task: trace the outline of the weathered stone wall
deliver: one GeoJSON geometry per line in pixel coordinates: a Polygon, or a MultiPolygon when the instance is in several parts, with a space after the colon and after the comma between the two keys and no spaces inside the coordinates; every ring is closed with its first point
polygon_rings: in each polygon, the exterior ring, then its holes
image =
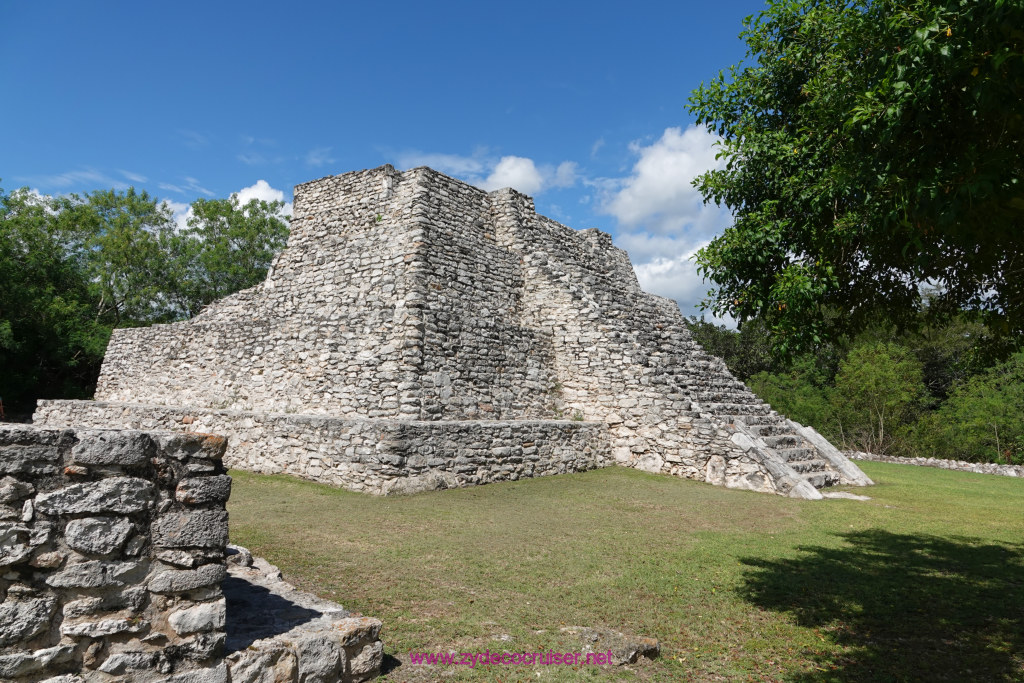
{"type": "Polygon", "coordinates": [[[0,680],[35,681],[66,672],[80,672],[90,680],[185,681],[224,680],[226,669],[219,658],[225,637],[225,605],[220,584],[225,575],[224,552],[228,534],[225,506],[231,487],[221,461],[227,441],[213,436],[77,429],[53,429],[0,425],[0,680]]]}
{"type": "Polygon", "coordinates": [[[983,463],[926,457],[905,457],[884,455],[854,451],[844,451],[845,455],[852,460],[861,460],[931,467],[975,473],[1024,478],[1024,465],[1002,465],[994,463],[983,463]]]}
{"type": "Polygon", "coordinates": [[[115,423],[134,429],[192,431],[230,434],[225,462],[228,466],[263,473],[284,473],[368,493],[383,494],[454,487],[587,470],[607,464],[609,453],[602,424],[572,421],[414,421],[343,419],[306,415],[280,415],[217,410],[185,410],[161,406],[85,401],[41,401],[34,418],[37,424],[77,424],[87,426],[115,423]]]}
{"type": "MultiPolygon", "coordinates": [[[[654,472],[669,472],[729,486],[787,494],[809,495],[800,478],[815,487],[838,482],[851,483],[817,449],[692,340],[676,303],[641,291],[627,255],[598,230],[576,231],[535,213],[532,199],[512,190],[486,192],[423,167],[402,173],[386,166],[297,185],[291,237],[263,284],[213,304],[190,322],[114,331],[96,391],[97,400],[168,407],[228,428],[211,410],[245,411],[259,423],[285,425],[276,415],[288,413],[346,419],[452,423],[438,434],[463,437],[462,421],[533,421],[569,419],[600,423],[614,462],[654,472]],[[735,444],[739,420],[750,426],[754,439],[735,444]]],[[[386,492],[397,476],[424,482],[431,467],[401,455],[403,474],[394,474],[387,462],[348,459],[322,471],[324,481],[354,487],[361,476],[368,490],[386,492]]],[[[451,446],[455,465],[478,473],[427,477],[439,483],[477,483],[530,474],[528,468],[459,451],[451,446]]],[[[331,423],[330,436],[343,429],[345,447],[363,448],[362,431],[384,438],[395,430],[407,435],[426,428],[364,424],[358,429],[331,423]]],[[[322,450],[323,429],[297,417],[311,444],[288,449],[300,463],[280,470],[311,472],[321,466],[301,452],[322,450]]],[[[490,434],[512,429],[509,444],[488,446],[492,455],[538,427],[479,427],[490,434]]],[[[235,438],[232,448],[261,448],[280,439],[266,432],[254,438],[235,438]]],[[[262,469],[278,455],[238,455],[238,464],[262,469]]]]}

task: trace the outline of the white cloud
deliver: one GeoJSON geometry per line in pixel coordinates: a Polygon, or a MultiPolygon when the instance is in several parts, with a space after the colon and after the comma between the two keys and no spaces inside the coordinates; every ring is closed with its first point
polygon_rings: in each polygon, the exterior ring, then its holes
{"type": "Polygon", "coordinates": [[[677,127],[666,129],[660,139],[646,147],[635,142],[630,145],[631,150],[639,156],[630,176],[617,182],[618,187],[604,196],[601,209],[627,227],[645,226],[649,229],[665,233],[697,227],[703,231],[712,227],[709,223],[717,223],[715,219],[722,212],[714,206],[705,207],[701,195],[692,185],[693,178],[710,169],[721,167],[722,162],[715,159],[717,137],[702,128],[691,126],[684,131],[677,127]]]}
{"type": "Polygon", "coordinates": [[[214,192],[202,186],[198,179],[191,177],[185,177],[186,184],[185,189],[187,190],[201,193],[211,197],[215,195],[214,192]]]}
{"type": "Polygon", "coordinates": [[[490,191],[510,187],[526,194],[532,195],[540,191],[544,185],[544,179],[532,159],[514,156],[506,156],[501,158],[492,171],[485,180],[478,184],[481,188],[490,191]]]}
{"type": "MultiPolygon", "coordinates": [[[[285,195],[283,191],[273,188],[267,181],[260,179],[254,184],[231,194],[238,199],[239,205],[243,206],[254,199],[266,202],[277,201],[285,202],[281,214],[291,216],[293,204],[285,201],[285,195]]],[[[163,205],[171,211],[173,220],[178,231],[186,229],[188,220],[195,214],[189,203],[164,200],[163,205]]]]}
{"type": "Polygon", "coordinates": [[[147,182],[147,178],[139,174],[124,170],[120,170],[120,173],[128,180],[132,182],[141,183],[147,182]]]}
{"type": "Polygon", "coordinates": [[[243,206],[254,199],[269,202],[278,201],[285,202],[282,213],[286,215],[292,215],[292,210],[293,206],[291,202],[286,202],[284,192],[274,188],[266,181],[261,179],[254,184],[244,188],[233,194],[237,198],[239,205],[243,206]]]}
{"type": "Polygon", "coordinates": [[[233,194],[237,196],[239,203],[243,205],[254,199],[270,202],[273,201],[284,201],[284,192],[271,187],[267,181],[260,179],[253,185],[244,188],[233,194]]]}
{"type": "Polygon", "coordinates": [[[555,170],[554,176],[551,182],[553,187],[562,188],[572,187],[576,182],[578,178],[578,165],[576,162],[562,161],[555,170]]]}
{"type": "Polygon", "coordinates": [[[267,158],[263,155],[259,153],[241,153],[236,156],[238,160],[248,165],[262,165],[267,163],[267,158]]]}
{"type": "Polygon", "coordinates": [[[198,179],[191,177],[184,177],[184,184],[177,184],[162,182],[158,182],[158,188],[165,190],[182,194],[186,194],[191,192],[203,194],[210,197],[215,196],[214,192],[202,186],[198,179]]]}
{"type": "Polygon", "coordinates": [[[460,178],[471,184],[488,191],[509,187],[530,195],[538,194],[550,188],[562,188],[574,186],[580,177],[575,162],[563,161],[557,166],[546,164],[539,165],[531,158],[509,155],[498,158],[489,155],[486,149],[478,149],[472,156],[437,153],[408,152],[398,156],[397,164],[401,168],[412,168],[423,166],[460,178]]]}
{"type": "Polygon", "coordinates": [[[172,219],[176,226],[176,230],[180,232],[186,228],[188,219],[193,215],[192,207],[188,204],[183,202],[177,202],[165,200],[161,203],[172,213],[172,219]]]}
{"type": "Polygon", "coordinates": [[[640,286],[646,291],[676,300],[684,316],[696,315],[718,324],[725,324],[730,327],[735,327],[735,322],[731,317],[721,318],[712,315],[710,311],[702,312],[699,308],[699,302],[704,299],[709,288],[697,272],[695,263],[691,259],[693,252],[680,254],[667,258],[656,258],[648,262],[634,266],[640,286]]]}
{"type": "Polygon", "coordinates": [[[82,169],[63,173],[43,176],[20,177],[16,179],[47,187],[68,188],[75,186],[87,186],[88,191],[103,187],[108,187],[117,190],[124,190],[128,189],[128,184],[122,180],[115,179],[95,169],[82,169]]]}
{"type": "Polygon", "coordinates": [[[316,147],[305,154],[305,163],[310,166],[317,167],[334,163],[336,160],[330,156],[331,147],[316,147]]]}
{"type": "Polygon", "coordinates": [[[591,158],[595,158],[600,149],[606,144],[604,137],[601,137],[593,143],[590,153],[591,158]]]}
{"type": "MultiPolygon", "coordinates": [[[[586,181],[596,191],[599,210],[616,218],[621,228],[616,239],[617,244],[628,251],[639,281],[644,290],[677,300],[684,315],[701,315],[698,306],[711,286],[703,281],[691,257],[732,222],[728,212],[714,205],[705,205],[702,196],[692,185],[693,178],[708,170],[721,167],[722,162],[715,159],[717,138],[702,128],[691,126],[684,131],[677,127],[666,129],[658,140],[646,146],[636,141],[629,146],[638,157],[629,175],[623,178],[604,178],[586,181]]],[[[705,313],[708,318],[731,325],[731,320],[719,320],[705,313]]]]}

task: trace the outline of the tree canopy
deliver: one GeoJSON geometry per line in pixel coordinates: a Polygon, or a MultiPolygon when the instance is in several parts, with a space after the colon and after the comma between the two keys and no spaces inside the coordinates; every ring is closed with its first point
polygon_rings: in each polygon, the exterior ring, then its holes
{"type": "Polygon", "coordinates": [[[262,281],[275,254],[284,246],[288,234],[287,217],[281,215],[282,203],[253,200],[242,206],[237,198],[194,201],[186,228],[177,227],[164,203],[142,191],[131,188],[125,191],[101,190],[82,196],[47,197],[24,189],[0,195],[0,394],[8,410],[28,410],[36,398],[90,396],[112,328],[144,325],[190,318],[212,301],[262,281]]]}
{"type": "Polygon", "coordinates": [[[785,352],[812,348],[828,335],[856,330],[881,312],[897,325],[915,320],[922,307],[921,287],[927,283],[938,289],[928,308],[937,315],[963,310],[977,312],[995,332],[1018,336],[1024,327],[1024,107],[1024,0],[776,0],[758,17],[746,19],[743,34],[751,64],[735,66],[692,93],[690,108],[698,120],[720,136],[722,168],[709,171],[694,181],[706,199],[730,208],[735,223],[697,255],[699,271],[717,287],[705,304],[717,314],[729,314],[742,321],[758,317],[773,331],[777,347],[785,352]]]}

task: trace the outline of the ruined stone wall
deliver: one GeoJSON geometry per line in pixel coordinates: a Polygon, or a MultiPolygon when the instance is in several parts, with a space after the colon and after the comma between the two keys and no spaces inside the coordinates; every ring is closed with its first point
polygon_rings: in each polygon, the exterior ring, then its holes
{"type": "Polygon", "coordinates": [[[410,379],[409,356],[404,347],[410,305],[417,301],[408,265],[414,257],[414,241],[421,232],[414,222],[399,220],[409,208],[416,179],[403,183],[400,174],[375,174],[368,172],[297,186],[288,248],[278,257],[265,283],[217,302],[189,322],[114,331],[95,396],[102,399],[271,412],[296,412],[366,417],[399,417],[399,384],[410,379]]]}
{"type": "Polygon", "coordinates": [[[217,410],[203,410],[92,401],[41,401],[33,420],[40,425],[76,424],[86,426],[115,423],[133,429],[213,432],[231,435],[225,461],[228,466],[263,473],[283,473],[367,493],[386,494],[446,488],[589,470],[609,463],[609,451],[602,424],[574,421],[414,421],[343,419],[304,415],[278,415],[217,410]]]}
{"type": "Polygon", "coordinates": [[[493,195],[424,168],[420,173],[423,190],[416,198],[415,213],[424,226],[422,264],[416,276],[426,292],[421,312],[424,328],[421,371],[422,419],[462,420],[467,419],[552,419],[562,417],[556,409],[554,390],[556,384],[551,337],[524,320],[525,308],[521,298],[526,287],[521,254],[511,251],[498,241],[493,217],[493,195]]]}
{"type": "MultiPolygon", "coordinates": [[[[602,434],[615,462],[653,472],[671,473],[735,487],[789,494],[798,478],[818,487],[843,479],[817,449],[692,340],[676,303],[642,291],[625,252],[613,246],[609,235],[596,230],[577,231],[536,213],[531,198],[509,189],[488,193],[424,167],[400,172],[388,166],[321,179],[297,186],[291,238],[262,285],[214,303],[192,321],[114,332],[98,383],[97,400],[174,408],[186,414],[228,410],[275,416],[269,422],[281,425],[280,413],[408,422],[584,420],[604,424],[602,434]]],[[[324,473],[325,480],[351,487],[363,476],[370,490],[385,492],[400,475],[421,482],[426,473],[411,464],[398,476],[385,463],[348,460],[324,473]]],[[[277,455],[238,458],[266,470],[277,455]]],[[[312,471],[299,449],[288,449],[300,458],[290,470],[312,471]]],[[[262,447],[270,437],[232,441],[262,447]]],[[[480,474],[455,480],[497,480],[480,474]]],[[[457,435],[462,428],[456,424],[443,433],[457,435]]],[[[364,424],[360,429],[383,430],[383,426],[364,424]]]]}
{"type": "Polygon", "coordinates": [[[224,680],[224,665],[219,659],[225,636],[225,605],[220,584],[225,575],[224,554],[228,533],[225,505],[231,486],[221,461],[227,441],[219,437],[81,429],[53,429],[0,425],[0,680],[35,681],[66,672],[83,672],[90,680],[185,681],[224,680]]]}

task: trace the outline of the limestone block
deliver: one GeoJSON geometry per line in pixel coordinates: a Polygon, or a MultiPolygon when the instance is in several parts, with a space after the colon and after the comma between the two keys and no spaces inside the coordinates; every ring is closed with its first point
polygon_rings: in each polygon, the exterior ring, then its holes
{"type": "Polygon", "coordinates": [[[325,635],[317,635],[302,640],[297,645],[298,666],[299,680],[305,683],[334,683],[338,680],[345,667],[345,653],[337,640],[325,635]]]}
{"type": "Polygon", "coordinates": [[[355,680],[363,680],[376,675],[380,670],[383,660],[383,642],[376,640],[367,644],[361,648],[349,658],[349,675],[355,680]]]}
{"type": "Polygon", "coordinates": [[[232,654],[229,659],[230,677],[232,683],[290,683],[297,679],[298,668],[297,659],[294,653],[280,642],[268,639],[256,642],[248,648],[232,654]]]}
{"type": "Polygon", "coordinates": [[[54,491],[39,495],[36,500],[36,509],[40,512],[46,514],[113,513],[128,514],[141,512],[150,508],[153,504],[155,493],[154,485],[147,480],[134,477],[113,477],[96,482],[76,484],[54,491]]]}
{"type": "Polygon", "coordinates": [[[29,543],[30,531],[28,527],[20,524],[9,522],[0,522],[0,566],[8,566],[27,561],[32,552],[32,548],[29,543]]]}
{"type": "Polygon", "coordinates": [[[176,549],[161,549],[155,551],[155,557],[161,561],[178,567],[190,569],[195,567],[204,562],[204,553],[201,552],[176,549]]]}
{"type": "Polygon", "coordinates": [[[56,600],[53,596],[43,595],[35,596],[31,594],[23,595],[13,595],[9,592],[7,600],[0,604],[0,647],[26,641],[43,633],[49,626],[56,607],[56,600]]]}
{"type": "Polygon", "coordinates": [[[64,560],[66,555],[62,551],[41,552],[33,558],[29,563],[32,567],[47,569],[54,569],[60,566],[64,560]]]}
{"type": "Polygon", "coordinates": [[[178,484],[175,491],[175,498],[180,502],[191,505],[198,505],[212,503],[223,503],[228,500],[231,488],[231,478],[226,475],[203,477],[193,477],[182,479],[178,484]]]}
{"type": "Polygon", "coordinates": [[[39,445],[14,444],[12,445],[0,446],[0,474],[18,474],[36,476],[57,473],[60,454],[57,446],[39,445]]]}
{"type": "Polygon", "coordinates": [[[88,554],[108,554],[120,549],[124,544],[133,529],[131,522],[123,517],[106,517],[92,517],[70,520],[65,529],[65,539],[69,546],[76,550],[88,554]]]}
{"type": "Polygon", "coordinates": [[[93,614],[101,609],[103,601],[100,597],[88,597],[66,602],[63,608],[63,615],[65,619],[74,619],[93,614]]]}
{"type": "Polygon", "coordinates": [[[180,635],[223,629],[225,624],[226,610],[226,603],[223,598],[216,601],[201,604],[171,613],[168,620],[173,629],[180,635]]]}
{"type": "Polygon", "coordinates": [[[170,593],[187,591],[219,583],[223,580],[226,574],[225,566],[218,564],[208,564],[193,570],[166,570],[158,573],[149,580],[148,587],[150,591],[158,593],[170,593]]]}
{"type": "Polygon", "coordinates": [[[207,434],[177,434],[156,432],[150,435],[161,454],[179,460],[186,460],[195,458],[209,460],[218,460],[222,459],[228,443],[226,438],[207,434]]]}
{"type": "Polygon", "coordinates": [[[4,476],[0,481],[0,504],[7,504],[16,502],[28,496],[32,495],[35,491],[35,487],[29,483],[20,481],[10,476],[4,476]]]}
{"type": "Polygon", "coordinates": [[[166,513],[157,518],[151,527],[153,544],[158,547],[167,548],[198,547],[209,548],[223,548],[228,542],[228,513],[224,510],[192,510],[187,512],[166,513]]]}
{"type": "Polygon", "coordinates": [[[7,680],[19,676],[23,676],[41,671],[52,664],[60,664],[71,659],[74,653],[74,647],[70,645],[60,645],[36,650],[32,652],[19,652],[0,656],[0,678],[7,680]]]}
{"type": "Polygon", "coordinates": [[[157,662],[157,654],[153,652],[124,652],[113,654],[106,658],[100,666],[99,671],[109,674],[122,674],[128,671],[148,669],[153,668],[157,662]]]}
{"type": "MultiPolygon", "coordinates": [[[[165,678],[165,683],[228,683],[228,670],[226,662],[221,662],[211,667],[179,673],[165,678]]],[[[292,679],[281,679],[291,683],[292,679]]],[[[231,683],[238,683],[233,677],[231,683]]]]}
{"type": "Polygon", "coordinates": [[[61,624],[60,631],[63,636],[72,637],[81,637],[98,638],[111,635],[125,633],[139,633],[149,628],[149,623],[142,619],[118,617],[114,618],[72,622],[66,621],[61,624]]]}
{"type": "Polygon", "coordinates": [[[726,465],[724,458],[719,455],[714,455],[709,458],[705,470],[705,480],[709,483],[721,485],[725,485],[726,465]]]}
{"type": "Polygon", "coordinates": [[[335,629],[340,642],[345,648],[370,640],[378,640],[383,623],[378,619],[369,617],[350,617],[337,625],[335,629]]]}
{"type": "Polygon", "coordinates": [[[75,432],[80,441],[71,450],[72,461],[77,464],[90,465],[103,465],[134,466],[147,464],[154,450],[152,442],[146,434],[137,431],[119,430],[84,430],[80,429],[75,432]]]}
{"type": "Polygon", "coordinates": [[[142,566],[138,561],[115,562],[107,562],[95,560],[66,565],[60,572],[49,575],[46,579],[47,585],[57,588],[92,588],[116,586],[122,586],[132,579],[131,575],[140,571],[142,566]]]}

